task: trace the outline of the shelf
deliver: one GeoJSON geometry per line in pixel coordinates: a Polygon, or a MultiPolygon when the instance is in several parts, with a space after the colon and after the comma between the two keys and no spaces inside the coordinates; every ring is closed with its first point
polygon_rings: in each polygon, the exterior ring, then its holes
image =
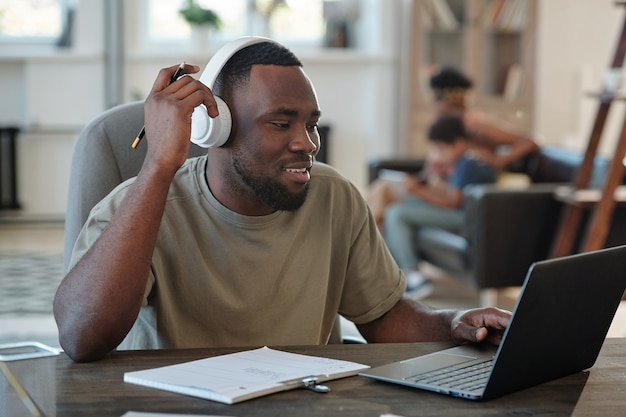
{"type": "Polygon", "coordinates": [[[626,100],[626,90],[622,90],[614,92],[605,92],[607,91],[599,92],[590,92],[586,95],[591,98],[598,99],[603,102],[606,102],[614,100],[626,100]]]}
{"type": "Polygon", "coordinates": [[[534,37],[535,3],[524,0],[431,0],[420,4],[419,9],[421,17],[416,23],[416,31],[420,32],[418,45],[425,61],[420,65],[424,67],[448,65],[454,65],[471,75],[479,89],[489,85],[486,91],[490,91],[500,82],[506,70],[514,64],[522,68],[526,74],[531,74],[530,66],[532,62],[528,55],[528,51],[532,50],[532,46],[528,40],[534,37]],[[493,8],[498,4],[502,10],[502,15],[493,8]]]}
{"type": "Polygon", "coordinates": [[[536,0],[423,0],[415,3],[411,29],[412,55],[408,59],[412,69],[410,83],[407,87],[411,102],[411,116],[407,121],[405,147],[404,151],[413,155],[423,155],[428,145],[424,135],[434,116],[429,79],[433,71],[444,66],[453,66],[469,76],[474,83],[472,107],[523,130],[532,130],[533,124],[536,25],[538,9],[536,0]],[[495,8],[497,4],[515,9],[509,17],[500,21],[495,8]],[[456,25],[445,24],[451,14],[454,18],[456,25]],[[442,13],[441,8],[450,10],[442,13]]]}
{"type": "Polygon", "coordinates": [[[88,61],[96,59],[101,60],[104,56],[104,52],[92,49],[86,50],[83,48],[74,47],[70,48],[62,48],[50,43],[4,43],[0,49],[0,63],[45,62],[75,62],[88,61]]]}
{"type": "MultiPolygon", "coordinates": [[[[591,207],[600,201],[602,197],[602,189],[575,189],[575,187],[567,185],[569,186],[560,186],[555,189],[554,195],[557,200],[569,204],[577,205],[581,207],[591,207]]],[[[626,204],[626,186],[620,186],[615,189],[614,195],[614,199],[617,203],[626,204]]]]}

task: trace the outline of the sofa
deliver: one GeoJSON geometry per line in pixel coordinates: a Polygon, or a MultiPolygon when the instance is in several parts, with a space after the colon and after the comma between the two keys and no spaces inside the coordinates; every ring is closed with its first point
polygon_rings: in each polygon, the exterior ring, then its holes
{"type": "MultiPolygon", "coordinates": [[[[510,170],[523,175],[530,183],[523,187],[508,187],[500,184],[472,185],[463,188],[464,198],[465,222],[461,230],[455,232],[434,228],[421,228],[415,232],[415,245],[418,256],[423,260],[452,274],[481,292],[481,305],[495,305],[497,298],[497,289],[522,285],[529,267],[533,262],[548,259],[551,246],[559,221],[562,203],[553,197],[556,187],[573,183],[583,157],[582,153],[555,147],[544,147],[510,170]]],[[[419,159],[378,158],[369,161],[369,182],[376,180],[383,170],[396,170],[408,172],[418,172],[424,167],[424,161],[419,159]]],[[[606,242],[606,247],[626,243],[626,209],[618,207],[615,212],[610,233],[606,242]]],[[[608,159],[596,157],[590,187],[601,187],[609,164],[608,159]]],[[[581,228],[575,248],[580,240],[584,228],[581,228]]]]}

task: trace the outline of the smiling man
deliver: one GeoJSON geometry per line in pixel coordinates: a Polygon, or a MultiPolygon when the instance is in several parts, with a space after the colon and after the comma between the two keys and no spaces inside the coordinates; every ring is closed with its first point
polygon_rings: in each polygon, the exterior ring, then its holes
{"type": "MultiPolygon", "coordinates": [[[[208,174],[209,183],[219,201],[242,214],[255,215],[269,214],[275,210],[296,210],[304,203],[309,186],[310,172],[320,144],[317,128],[320,112],[316,96],[307,77],[299,66],[253,65],[250,71],[250,79],[256,81],[249,83],[247,88],[233,88],[224,86],[218,94],[228,100],[233,115],[237,138],[233,138],[233,146],[227,146],[209,157],[208,174]],[[241,206],[241,202],[249,203],[246,208],[241,206]],[[213,187],[212,181],[218,185],[213,187]]],[[[228,72],[229,65],[223,69],[228,72]]]]}
{"type": "MultiPolygon", "coordinates": [[[[120,186],[94,208],[75,245],[70,270],[58,289],[53,305],[62,347],[76,361],[96,360],[115,348],[137,349],[312,344],[327,344],[338,313],[353,321],[369,342],[452,340],[459,343],[485,341],[497,344],[510,314],[496,309],[478,309],[465,311],[435,310],[402,298],[407,281],[384,245],[368,206],[356,188],[331,167],[314,161],[320,146],[317,124],[321,113],[315,91],[296,56],[275,42],[261,42],[241,49],[225,64],[212,90],[189,75],[169,84],[176,66],[161,70],[145,103],[146,158],[139,175],[120,186]],[[206,156],[187,160],[192,112],[202,103],[211,118],[219,115],[214,93],[222,98],[232,113],[232,129],[225,145],[208,149],[206,156]]],[[[198,66],[186,65],[186,74],[197,73],[198,66]]]]}

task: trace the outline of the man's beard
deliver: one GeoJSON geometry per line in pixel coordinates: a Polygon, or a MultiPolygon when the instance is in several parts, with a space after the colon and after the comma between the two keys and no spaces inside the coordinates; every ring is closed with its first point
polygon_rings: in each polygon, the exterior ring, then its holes
{"type": "Polygon", "coordinates": [[[255,164],[247,162],[237,151],[233,156],[233,165],[235,170],[239,175],[241,179],[255,195],[259,199],[267,205],[275,210],[294,211],[301,207],[305,200],[308,193],[309,183],[306,184],[302,191],[296,193],[288,191],[286,187],[274,178],[256,176],[252,174],[248,168],[255,164]]]}

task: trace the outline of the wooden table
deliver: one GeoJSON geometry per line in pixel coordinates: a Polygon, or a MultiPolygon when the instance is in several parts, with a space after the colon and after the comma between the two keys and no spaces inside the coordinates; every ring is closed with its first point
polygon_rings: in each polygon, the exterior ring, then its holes
{"type": "MultiPolygon", "coordinates": [[[[376,417],[389,413],[405,416],[600,416],[626,416],[626,339],[607,339],[596,364],[592,369],[486,402],[475,402],[412,389],[356,376],[328,382],[332,390],[329,394],[320,394],[302,389],[279,393],[233,405],[228,405],[130,384],[122,382],[124,372],[178,363],[233,352],[242,349],[209,349],[117,352],[100,361],[84,364],[74,363],[63,354],[56,358],[56,416],[61,417],[86,416],[120,416],[129,410],[170,413],[233,416],[290,416],[341,416],[376,417]]],[[[425,353],[448,346],[440,343],[407,344],[338,345],[277,348],[293,352],[347,360],[375,366],[425,353]]]]}

